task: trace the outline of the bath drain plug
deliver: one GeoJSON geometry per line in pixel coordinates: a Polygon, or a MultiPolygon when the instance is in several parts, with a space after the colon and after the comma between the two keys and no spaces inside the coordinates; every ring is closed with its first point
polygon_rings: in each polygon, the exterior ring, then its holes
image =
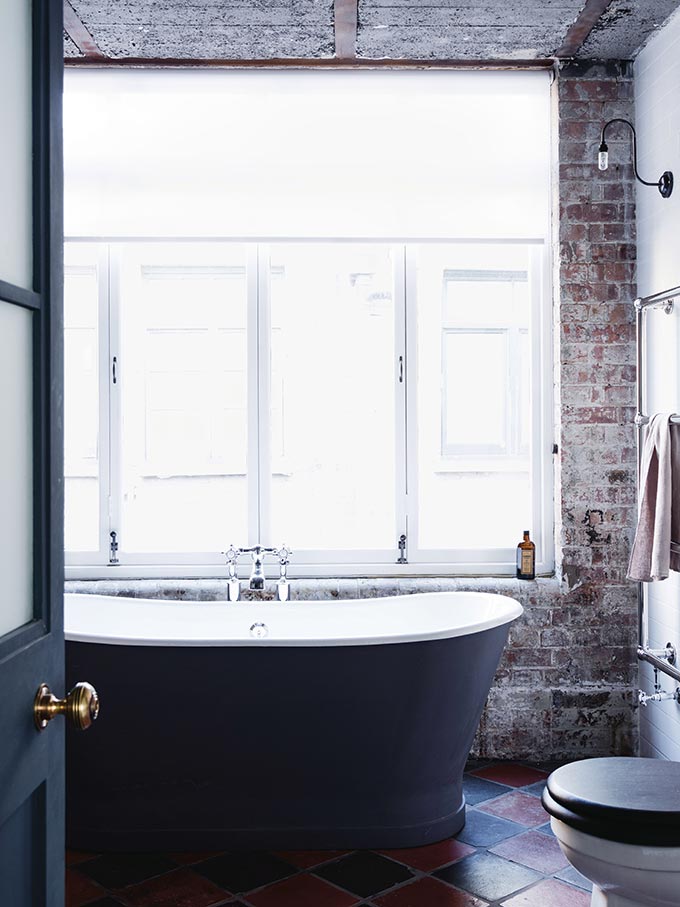
{"type": "Polygon", "coordinates": [[[254,623],[250,628],[250,633],[252,637],[259,638],[263,638],[267,636],[269,632],[266,624],[262,623],[254,623]]]}

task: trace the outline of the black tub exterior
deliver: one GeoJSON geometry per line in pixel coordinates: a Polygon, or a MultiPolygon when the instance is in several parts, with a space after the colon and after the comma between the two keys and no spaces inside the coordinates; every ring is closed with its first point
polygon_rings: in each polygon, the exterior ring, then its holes
{"type": "Polygon", "coordinates": [[[304,647],[256,647],[127,646],[67,642],[67,687],[86,677],[100,692],[101,718],[86,734],[69,734],[67,749],[67,836],[70,847],[100,850],[197,850],[239,848],[370,848],[419,846],[453,835],[465,824],[462,773],[492,679],[507,638],[508,625],[450,639],[380,645],[304,647]]]}

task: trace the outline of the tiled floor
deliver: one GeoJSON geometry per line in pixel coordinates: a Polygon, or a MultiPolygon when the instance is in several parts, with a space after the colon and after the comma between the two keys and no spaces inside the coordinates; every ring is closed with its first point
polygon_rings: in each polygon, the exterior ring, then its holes
{"type": "Polygon", "coordinates": [[[68,854],[66,907],[234,907],[489,907],[590,907],[589,884],[567,864],[551,832],[539,798],[547,772],[515,762],[471,766],[465,777],[468,821],[456,839],[414,849],[345,852],[317,851],[264,853],[68,854]]]}

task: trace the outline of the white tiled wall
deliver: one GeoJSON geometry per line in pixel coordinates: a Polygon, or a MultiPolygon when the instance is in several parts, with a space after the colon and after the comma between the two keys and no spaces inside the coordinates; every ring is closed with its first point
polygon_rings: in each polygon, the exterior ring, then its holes
{"type": "MultiPolygon", "coordinates": [[[[676,14],[642,51],[635,63],[636,122],[638,134],[638,169],[643,179],[654,180],[666,169],[672,170],[677,181],[672,198],[664,200],[655,189],[638,185],[637,204],[638,252],[638,293],[645,295],[680,285],[680,15],[676,14]]],[[[648,358],[646,411],[650,412],[667,411],[680,412],[680,304],[676,303],[674,312],[669,316],[658,310],[647,313],[648,358]]],[[[651,703],[640,711],[641,754],[680,761],[680,705],[674,702],[651,703]]],[[[673,572],[668,580],[648,585],[648,602],[650,645],[661,648],[670,640],[680,649],[680,575],[673,572]]],[[[653,690],[653,671],[650,665],[642,665],[640,672],[641,687],[649,692],[653,690]]],[[[661,674],[663,689],[673,690],[678,684],[661,674]]]]}

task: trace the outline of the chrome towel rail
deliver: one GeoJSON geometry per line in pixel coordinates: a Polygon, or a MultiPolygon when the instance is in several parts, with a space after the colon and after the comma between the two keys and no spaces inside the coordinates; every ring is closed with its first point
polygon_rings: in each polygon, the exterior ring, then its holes
{"type": "MultiPolygon", "coordinates": [[[[675,299],[680,298],[680,286],[662,292],[635,299],[634,304],[636,312],[636,349],[637,353],[636,396],[637,407],[634,422],[637,428],[637,485],[639,490],[641,469],[642,435],[644,426],[650,421],[650,417],[643,412],[643,378],[645,370],[644,315],[648,310],[661,309],[669,316],[673,311],[675,299]]],[[[650,664],[656,669],[680,682],[680,669],[675,666],[675,649],[671,659],[668,653],[670,643],[665,653],[650,648],[648,642],[648,630],[643,583],[638,583],[638,634],[639,644],[637,650],[637,658],[650,664]]],[[[680,424],[680,414],[673,414],[669,420],[675,424],[680,424]]]]}

